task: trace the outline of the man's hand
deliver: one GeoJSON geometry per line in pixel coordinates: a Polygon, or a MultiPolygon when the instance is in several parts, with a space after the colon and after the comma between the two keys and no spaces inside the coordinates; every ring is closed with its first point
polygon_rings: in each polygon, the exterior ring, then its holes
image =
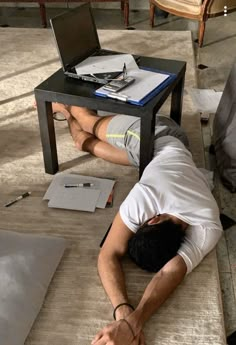
{"type": "Polygon", "coordinates": [[[91,343],[93,345],[110,345],[108,344],[117,345],[145,345],[144,336],[142,331],[137,335],[134,338],[133,333],[128,325],[125,321],[121,319],[121,320],[113,322],[109,324],[105,327],[98,333],[97,334],[91,343]]]}

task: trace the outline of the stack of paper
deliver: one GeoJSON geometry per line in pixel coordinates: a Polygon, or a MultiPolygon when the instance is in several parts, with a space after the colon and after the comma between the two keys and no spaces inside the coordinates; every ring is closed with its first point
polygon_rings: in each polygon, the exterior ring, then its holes
{"type": "Polygon", "coordinates": [[[43,200],[49,200],[48,207],[83,211],[94,212],[96,208],[105,208],[110,195],[114,186],[115,182],[114,180],[93,177],[73,174],[58,173],[60,174],[55,175],[48,189],[43,198],[43,200]],[[90,187],[82,186],[81,185],[89,183],[92,185],[90,187]],[[65,185],[74,185],[74,187],[66,188],[65,185]]]}
{"type": "Polygon", "coordinates": [[[103,97],[111,98],[127,102],[133,104],[138,105],[142,105],[146,104],[149,100],[157,94],[173,81],[176,77],[176,75],[164,72],[152,71],[142,68],[138,69],[133,69],[127,70],[127,76],[133,77],[136,80],[132,83],[119,92],[111,92],[106,90],[103,86],[95,90],[95,95],[103,97]]]}

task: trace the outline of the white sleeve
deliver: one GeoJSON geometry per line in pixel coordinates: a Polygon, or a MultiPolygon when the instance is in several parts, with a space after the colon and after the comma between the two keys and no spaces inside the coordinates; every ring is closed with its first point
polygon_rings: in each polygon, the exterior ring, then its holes
{"type": "Polygon", "coordinates": [[[200,226],[189,226],[186,232],[185,240],[180,247],[177,253],[182,257],[186,264],[187,268],[187,274],[191,272],[202,260],[216,245],[220,238],[222,234],[222,230],[215,228],[204,227],[199,225],[200,226]]]}
{"type": "Polygon", "coordinates": [[[121,205],[119,210],[120,214],[122,220],[129,229],[135,233],[136,233],[140,226],[139,211],[140,206],[138,202],[136,201],[139,199],[137,191],[137,185],[135,185],[121,205]]]}
{"type": "Polygon", "coordinates": [[[142,224],[153,216],[157,214],[157,212],[154,212],[149,199],[148,199],[145,191],[145,187],[140,184],[141,183],[136,183],[135,185],[121,205],[119,210],[121,218],[127,227],[132,231],[136,233],[142,224]]]}

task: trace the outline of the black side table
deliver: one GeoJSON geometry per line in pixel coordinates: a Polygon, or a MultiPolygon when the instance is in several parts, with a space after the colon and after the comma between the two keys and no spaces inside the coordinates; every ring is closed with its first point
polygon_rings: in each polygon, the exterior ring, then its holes
{"type": "Polygon", "coordinates": [[[181,123],[183,91],[186,66],[186,62],[172,60],[144,57],[140,57],[139,65],[176,74],[176,79],[157,95],[150,100],[146,105],[140,106],[132,105],[121,101],[99,97],[94,95],[95,91],[100,85],[69,78],[64,76],[62,69],[59,70],[34,89],[38,110],[38,115],[45,168],[45,173],[54,174],[59,170],[57,153],[55,131],[51,103],[56,102],[90,108],[90,109],[141,117],[140,150],[140,159],[139,176],[141,177],[143,171],[152,158],[154,141],[155,119],[155,115],[171,93],[171,102],[170,117],[179,124],[181,123]]]}

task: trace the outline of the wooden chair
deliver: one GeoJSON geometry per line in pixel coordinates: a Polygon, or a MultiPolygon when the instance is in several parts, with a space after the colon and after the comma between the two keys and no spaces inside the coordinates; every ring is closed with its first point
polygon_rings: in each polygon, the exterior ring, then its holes
{"type": "Polygon", "coordinates": [[[198,41],[199,47],[202,47],[204,37],[205,27],[206,22],[208,18],[226,14],[236,10],[236,0],[150,0],[150,24],[153,28],[154,24],[155,8],[156,6],[165,11],[174,15],[183,17],[191,19],[195,19],[199,21],[199,26],[198,41]]]}

